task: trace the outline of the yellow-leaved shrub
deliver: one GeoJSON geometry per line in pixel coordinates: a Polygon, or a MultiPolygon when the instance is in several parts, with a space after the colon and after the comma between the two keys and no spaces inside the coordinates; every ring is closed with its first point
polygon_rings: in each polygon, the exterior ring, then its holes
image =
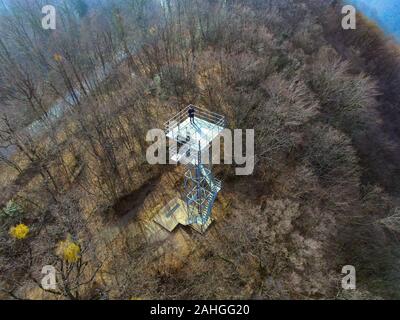
{"type": "Polygon", "coordinates": [[[10,235],[14,238],[20,240],[25,239],[28,235],[29,231],[29,227],[26,225],[22,223],[10,228],[10,235]]]}
{"type": "Polygon", "coordinates": [[[58,255],[64,260],[69,263],[76,263],[80,258],[80,256],[81,250],[79,245],[70,239],[70,237],[67,237],[67,239],[63,241],[60,241],[57,251],[58,255]]]}

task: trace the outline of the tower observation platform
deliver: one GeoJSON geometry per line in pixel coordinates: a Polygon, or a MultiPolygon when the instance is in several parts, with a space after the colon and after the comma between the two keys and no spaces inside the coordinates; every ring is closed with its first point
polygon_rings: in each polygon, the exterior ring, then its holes
{"type": "MultiPolygon", "coordinates": [[[[174,205],[170,204],[174,211],[164,210],[165,217],[159,217],[157,222],[162,225],[167,221],[166,217],[170,217],[174,215],[178,215],[177,223],[185,225],[190,225],[196,230],[200,232],[204,232],[212,221],[211,217],[211,213],[213,205],[218,193],[221,189],[222,183],[212,175],[212,169],[210,147],[213,140],[224,130],[225,122],[225,117],[209,110],[195,106],[189,105],[178,113],[165,123],[165,131],[167,137],[175,142],[175,147],[170,147],[169,154],[171,160],[186,165],[186,171],[184,177],[184,189],[183,198],[174,205]],[[210,161],[203,161],[205,151],[206,151],[210,161]],[[176,209],[179,203],[184,203],[185,208],[176,209]],[[194,117],[190,120],[189,113],[194,113],[194,117]]],[[[171,229],[170,225],[165,228],[171,229]]]]}

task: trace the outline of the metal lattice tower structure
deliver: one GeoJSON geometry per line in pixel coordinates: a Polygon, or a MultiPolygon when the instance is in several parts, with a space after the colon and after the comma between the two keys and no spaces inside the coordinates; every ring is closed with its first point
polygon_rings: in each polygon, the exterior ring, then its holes
{"type": "Polygon", "coordinates": [[[225,117],[218,114],[196,106],[190,105],[185,108],[165,123],[165,129],[167,137],[175,142],[175,147],[170,147],[169,152],[172,160],[186,165],[186,170],[184,178],[184,198],[187,208],[188,216],[187,225],[199,225],[202,232],[207,228],[211,221],[210,217],[213,205],[218,193],[221,189],[222,185],[220,181],[213,176],[211,158],[210,147],[213,140],[224,130],[225,122],[225,117]],[[188,115],[188,111],[191,106],[195,111],[194,123],[191,123],[188,115]],[[203,161],[204,154],[209,155],[209,161],[203,161]]]}

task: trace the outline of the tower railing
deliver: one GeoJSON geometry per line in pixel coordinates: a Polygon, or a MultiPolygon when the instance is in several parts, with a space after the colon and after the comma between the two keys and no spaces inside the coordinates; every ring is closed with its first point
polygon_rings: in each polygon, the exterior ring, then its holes
{"type": "MultiPolygon", "coordinates": [[[[199,118],[206,121],[211,123],[216,126],[225,127],[225,117],[216,113],[197,106],[192,106],[195,111],[195,118],[199,118]]],[[[188,111],[191,105],[189,105],[176,114],[176,115],[165,122],[164,123],[165,132],[170,132],[184,122],[184,120],[188,118],[188,111]]]]}

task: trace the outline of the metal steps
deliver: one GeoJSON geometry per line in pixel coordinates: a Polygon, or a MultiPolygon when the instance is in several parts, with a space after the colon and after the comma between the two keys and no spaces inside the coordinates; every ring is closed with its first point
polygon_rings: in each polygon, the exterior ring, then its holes
{"type": "MultiPolygon", "coordinates": [[[[221,189],[222,185],[221,181],[220,181],[213,176],[211,171],[202,164],[199,165],[200,172],[202,176],[208,185],[210,190],[207,190],[208,194],[204,199],[204,200],[201,204],[201,212],[194,216],[189,217],[193,223],[203,224],[207,223],[210,216],[213,205],[218,193],[221,189]]],[[[193,201],[190,197],[188,203],[193,201]]]]}

